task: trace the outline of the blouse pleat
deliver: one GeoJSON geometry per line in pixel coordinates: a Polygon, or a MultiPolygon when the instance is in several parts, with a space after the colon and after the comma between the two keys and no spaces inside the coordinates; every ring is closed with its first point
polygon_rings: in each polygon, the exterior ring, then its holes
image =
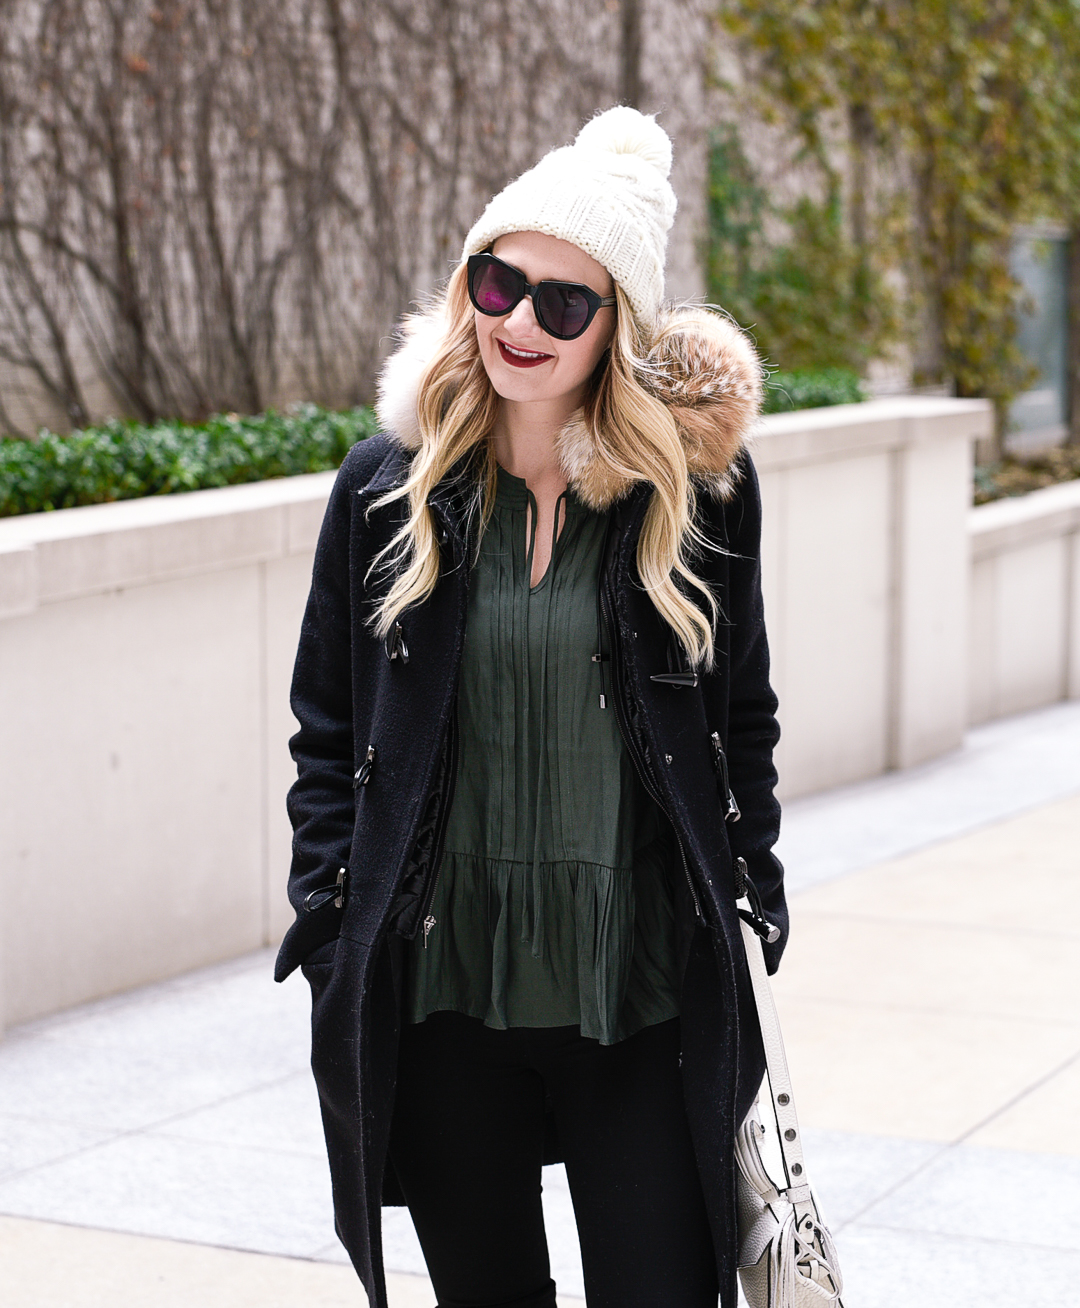
{"type": "Polygon", "coordinates": [[[673,840],[669,825],[640,783],[621,738],[614,710],[599,704],[596,597],[606,516],[591,512],[569,491],[561,498],[566,520],[553,545],[549,568],[536,587],[530,585],[536,505],[524,482],[500,469],[494,508],[474,567],[458,698],[459,771],[430,913],[436,925],[412,945],[407,1014],[414,1023],[437,1011],[459,1011],[497,1028],[578,1025],[582,1034],[608,1045],[678,1014],[671,876],[673,840]]]}

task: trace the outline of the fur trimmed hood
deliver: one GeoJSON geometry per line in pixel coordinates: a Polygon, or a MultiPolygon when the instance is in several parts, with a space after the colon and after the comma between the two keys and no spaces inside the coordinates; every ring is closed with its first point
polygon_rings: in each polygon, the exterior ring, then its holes
{"type": "MultiPolygon", "coordinates": [[[[734,459],[746,444],[760,409],[764,372],[750,340],[730,319],[702,307],[682,307],[661,311],[641,382],[646,390],[668,406],[682,438],[691,477],[717,495],[726,496],[732,487],[734,459]]],[[[418,449],[421,441],[417,412],[419,382],[448,328],[441,306],[405,319],[399,334],[399,346],[385,364],[378,382],[377,415],[382,429],[408,450],[418,449]]],[[[629,493],[636,479],[610,466],[578,411],[565,425],[558,438],[559,457],[570,485],[584,503],[601,512],[629,493]]]]}

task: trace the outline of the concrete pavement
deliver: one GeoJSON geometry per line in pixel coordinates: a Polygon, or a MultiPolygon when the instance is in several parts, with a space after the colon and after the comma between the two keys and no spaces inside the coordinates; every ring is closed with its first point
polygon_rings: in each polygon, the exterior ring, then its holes
{"type": "Polygon", "coordinates": [[[812,1176],[834,1221],[852,1308],[1005,1308],[1019,1304],[1061,1308],[1080,1303],[1080,1237],[1073,1216],[1080,1208],[1080,816],[1080,794],[801,893],[794,899],[792,944],[776,986],[812,1176]]]}
{"type": "MultiPolygon", "coordinates": [[[[793,936],[777,986],[811,1174],[838,1239],[850,1308],[1065,1308],[1078,1302],[1080,1239],[1073,1216],[1080,1204],[1080,705],[1070,704],[973,732],[963,752],[929,766],[788,806],[783,847],[793,889],[793,936]]],[[[269,982],[270,954],[263,953],[16,1028],[0,1044],[0,1241],[0,1301],[8,1308],[223,1308],[362,1305],[365,1300],[333,1236],[314,1090],[307,1069],[307,994],[299,978],[278,988],[269,982]]],[[[583,1292],[570,1203],[561,1169],[546,1170],[545,1201],[554,1273],[569,1307],[583,1292]]],[[[386,1233],[393,1308],[431,1308],[434,1302],[406,1213],[390,1209],[386,1233]]]]}

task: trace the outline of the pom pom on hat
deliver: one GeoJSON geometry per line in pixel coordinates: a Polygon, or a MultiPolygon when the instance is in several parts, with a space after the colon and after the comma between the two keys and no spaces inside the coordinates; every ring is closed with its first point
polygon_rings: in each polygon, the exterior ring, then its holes
{"type": "Polygon", "coordinates": [[[636,155],[657,168],[665,178],[669,176],[672,164],[672,148],[670,139],[652,115],[647,116],[628,106],[617,106],[594,117],[579,132],[575,141],[575,146],[621,154],[636,155]]]}
{"type": "Polygon", "coordinates": [[[603,265],[628,297],[638,322],[650,329],[655,323],[663,295],[667,235],[678,203],[668,180],[672,159],[671,141],[655,119],[627,106],[617,106],[597,115],[583,126],[573,144],[552,151],[493,198],[466,237],[461,259],[488,247],[497,237],[514,232],[539,232],[575,243],[603,265]]]}

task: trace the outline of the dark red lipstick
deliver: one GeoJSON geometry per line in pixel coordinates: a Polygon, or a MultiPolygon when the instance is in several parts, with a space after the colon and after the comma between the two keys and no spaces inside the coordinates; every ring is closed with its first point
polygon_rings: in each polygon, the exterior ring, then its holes
{"type": "Polygon", "coordinates": [[[520,368],[529,368],[537,366],[550,360],[553,356],[549,354],[531,351],[516,353],[501,340],[495,337],[502,360],[512,366],[520,368]]]}

